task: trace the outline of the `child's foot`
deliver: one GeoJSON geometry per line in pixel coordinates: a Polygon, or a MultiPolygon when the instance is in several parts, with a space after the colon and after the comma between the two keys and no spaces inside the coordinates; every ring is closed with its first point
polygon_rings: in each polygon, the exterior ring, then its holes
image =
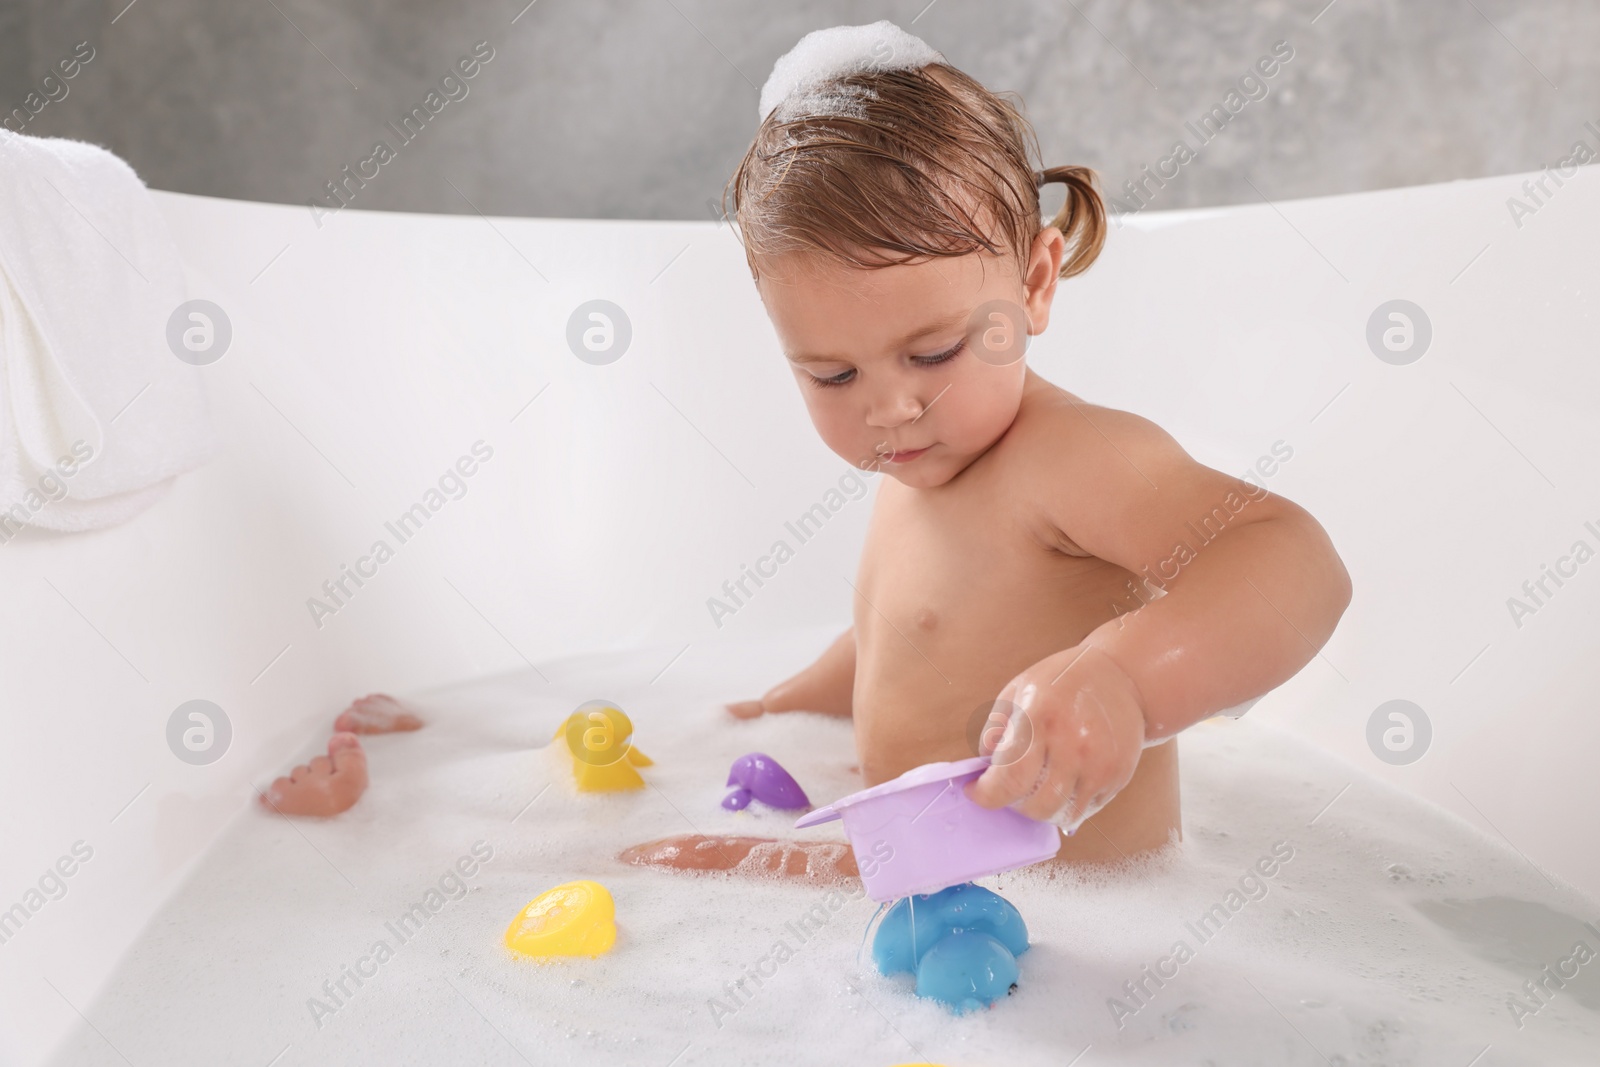
{"type": "Polygon", "coordinates": [[[286,815],[332,816],[347,810],[354,805],[369,785],[366,757],[358,738],[351,732],[334,733],[328,744],[328,755],[315,757],[310,763],[297,766],[286,776],[277,778],[259,798],[263,806],[286,815]]]}
{"type": "Polygon", "coordinates": [[[394,698],[384,694],[370,694],[354,701],[350,707],[338,716],[334,725],[335,730],[359,734],[378,734],[418,730],[424,725],[422,720],[410,712],[394,698]]]}
{"type": "Polygon", "coordinates": [[[780,841],[750,837],[710,837],[702,835],[681,835],[631,846],[618,855],[620,860],[630,864],[678,870],[735,870],[745,873],[762,873],[840,881],[860,876],[855,857],[849,845],[841,842],[780,841]]]}

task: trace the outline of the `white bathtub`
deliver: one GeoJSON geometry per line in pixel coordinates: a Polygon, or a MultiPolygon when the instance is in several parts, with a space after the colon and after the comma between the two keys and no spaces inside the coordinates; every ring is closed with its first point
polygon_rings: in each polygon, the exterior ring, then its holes
{"type": "MultiPolygon", "coordinates": [[[[233,349],[204,372],[227,453],[129,525],[85,536],[23,535],[0,548],[0,694],[10,738],[0,765],[0,802],[10,814],[0,866],[0,908],[11,906],[74,846],[93,855],[0,946],[1,1060],[28,1063],[91,1046],[96,1022],[130,1026],[117,965],[184,879],[239,839],[251,790],[303,753],[349,698],[375,689],[416,694],[452,682],[547,666],[573,654],[616,651],[635,690],[688,672],[705,700],[741,642],[846,623],[848,586],[870,501],[851,501],[735,616],[715,625],[705,603],[847,472],[811,432],[729,230],[706,223],[634,223],[342,213],[317,228],[307,210],[157,193],[191,268],[191,295],[219,303],[233,319],[233,349]],[[317,626],[305,603],[480,440],[494,456],[336,615],[317,626]],[[563,344],[570,312],[595,297],[621,304],[634,326],[631,350],[607,367],[580,362],[563,344]],[[235,733],[225,758],[201,768],[175,760],[164,739],[172,709],[197,697],[223,706],[235,733]]],[[[1553,894],[1600,896],[1596,759],[1600,564],[1580,567],[1518,627],[1506,602],[1600,523],[1600,368],[1595,353],[1600,187],[1587,169],[1517,227],[1505,204],[1528,176],[1213,211],[1146,215],[1115,231],[1100,264],[1063,288],[1052,328],[1029,353],[1039,371],[1088,398],[1155,418],[1205,463],[1242,474],[1281,442],[1293,451],[1266,484],[1310,509],[1328,529],[1355,577],[1355,601],[1323,653],[1249,713],[1474,826],[1553,894]],[[1418,762],[1391,767],[1367,747],[1368,717],[1396,697],[1420,704],[1433,724],[1431,747],[1418,762]],[[1410,366],[1380,361],[1365,340],[1371,313],[1393,298],[1420,304],[1433,324],[1429,351],[1410,366]]],[[[1469,1043],[1515,1063],[1515,1031],[1469,1043]]],[[[547,715],[574,694],[553,680],[538,707],[547,715]]],[[[267,1062],[280,1048],[235,1047],[238,1062],[267,1062]]],[[[284,1062],[327,1062],[291,1038],[284,1062]]],[[[140,1039],[126,1029],[102,1035],[113,1049],[140,1039]]],[[[774,663],[804,654],[790,638],[774,663]]]]}

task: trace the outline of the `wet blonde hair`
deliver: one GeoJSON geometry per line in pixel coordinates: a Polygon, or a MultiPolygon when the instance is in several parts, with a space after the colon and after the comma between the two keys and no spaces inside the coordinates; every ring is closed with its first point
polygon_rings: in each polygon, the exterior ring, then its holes
{"type": "Polygon", "coordinates": [[[723,193],[723,209],[741,236],[753,278],[759,279],[761,262],[796,253],[865,269],[984,251],[997,256],[1012,254],[1022,270],[1036,236],[1045,224],[1059,228],[1067,241],[1060,277],[1082,274],[1097,258],[1106,237],[1106,213],[1093,170],[1083,166],[1032,167],[1039,154],[1036,134],[1010,93],[996,94],[952,66],[936,62],[918,69],[855,73],[830,85],[848,105],[833,112],[780,119],[781,107],[767,116],[723,193]],[[1039,188],[1055,181],[1067,185],[1066,203],[1050,223],[1042,222],[1039,188]]]}

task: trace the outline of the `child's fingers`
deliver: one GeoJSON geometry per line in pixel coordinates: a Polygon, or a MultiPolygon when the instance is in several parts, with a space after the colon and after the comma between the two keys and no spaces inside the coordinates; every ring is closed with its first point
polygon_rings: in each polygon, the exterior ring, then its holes
{"type": "Polygon", "coordinates": [[[1015,685],[1014,680],[1004,687],[989,708],[977,736],[978,748],[977,755],[992,756],[1006,737],[1006,731],[1013,714],[1021,714],[1013,700],[1015,685]]]}
{"type": "Polygon", "coordinates": [[[725,704],[724,706],[733,717],[743,719],[750,719],[761,716],[764,711],[762,700],[753,700],[725,704]]]}
{"type": "Polygon", "coordinates": [[[1073,792],[1050,814],[1036,817],[1055,823],[1070,833],[1101,811],[1120,791],[1127,783],[1127,779],[1105,768],[1091,766],[1082,768],[1073,787],[1073,792]]]}
{"type": "Polygon", "coordinates": [[[1042,745],[1032,744],[1014,746],[1002,741],[990,766],[966,790],[969,798],[983,807],[993,809],[1010,805],[1027,796],[1038,781],[1045,762],[1045,755],[1042,745]]]}
{"type": "Polygon", "coordinates": [[[1057,822],[1065,818],[1069,821],[1074,821],[1078,808],[1078,792],[1083,782],[1076,767],[1065,765],[1053,767],[1047,754],[1043,780],[1039,788],[1014,806],[1018,812],[1035,820],[1057,822]]]}

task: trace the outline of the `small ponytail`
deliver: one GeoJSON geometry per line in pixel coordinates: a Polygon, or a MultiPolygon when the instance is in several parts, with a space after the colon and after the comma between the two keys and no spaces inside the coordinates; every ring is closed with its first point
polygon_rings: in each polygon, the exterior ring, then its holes
{"type": "Polygon", "coordinates": [[[1096,171],[1082,166],[1058,166],[1035,173],[1038,186],[1062,181],[1067,187],[1067,199],[1061,210],[1049,224],[1058,228],[1066,239],[1067,249],[1060,275],[1064,279],[1082,273],[1095,261],[1103,247],[1106,235],[1106,215],[1104,201],[1095,187],[1096,171]]]}

